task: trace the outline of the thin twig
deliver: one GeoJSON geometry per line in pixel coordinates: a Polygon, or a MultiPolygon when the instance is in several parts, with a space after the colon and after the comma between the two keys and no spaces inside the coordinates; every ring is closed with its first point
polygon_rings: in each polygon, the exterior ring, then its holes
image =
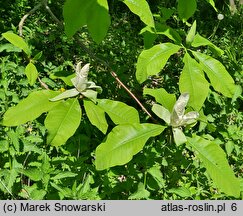
{"type": "Polygon", "coordinates": [[[58,25],[62,26],[62,22],[57,18],[51,10],[47,3],[47,1],[48,0],[44,1],[44,4],[45,8],[47,11],[55,21],[58,25]]]}
{"type": "Polygon", "coordinates": [[[49,90],[49,86],[48,88],[47,84],[45,84],[38,76],[38,81],[40,82],[41,86],[42,86],[47,90],[49,90]]]}
{"type": "Polygon", "coordinates": [[[113,71],[110,72],[111,74],[122,87],[127,91],[130,95],[138,104],[147,115],[155,122],[157,122],[153,117],[143,105],[133,93],[127,88],[119,78],[115,72],[113,71]]]}
{"type": "Polygon", "coordinates": [[[22,17],[19,23],[19,34],[22,38],[23,32],[23,27],[24,23],[28,16],[32,14],[42,6],[43,2],[43,1],[38,4],[26,14],[22,17]]]}

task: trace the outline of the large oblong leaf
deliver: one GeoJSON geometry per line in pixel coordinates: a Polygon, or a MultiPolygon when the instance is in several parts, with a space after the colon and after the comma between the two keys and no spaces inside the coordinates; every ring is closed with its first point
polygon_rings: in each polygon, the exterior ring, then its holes
{"type": "Polygon", "coordinates": [[[108,11],[109,10],[107,0],[96,0],[98,1],[93,3],[88,15],[87,23],[88,25],[88,29],[93,39],[96,43],[100,43],[103,40],[107,33],[108,29],[110,25],[110,17],[108,11]]]}
{"type": "Polygon", "coordinates": [[[207,140],[202,138],[198,136],[195,136],[192,138],[187,137],[188,142],[187,143],[198,155],[198,156],[203,163],[207,171],[217,187],[223,192],[227,194],[228,196],[239,197],[240,195],[240,184],[238,179],[236,178],[232,169],[229,165],[227,161],[225,152],[219,147],[219,145],[212,141],[207,140]]]}
{"type": "Polygon", "coordinates": [[[66,0],[65,5],[64,3],[63,13],[65,24],[65,32],[69,38],[70,37],[73,36],[76,32],[78,30],[83,26],[87,24],[87,14],[89,11],[90,6],[93,4],[94,0],[66,0]]]}
{"type": "Polygon", "coordinates": [[[189,92],[190,98],[188,105],[189,106],[193,107],[195,110],[199,111],[201,108],[204,102],[207,97],[209,90],[209,85],[207,81],[204,76],[204,74],[202,70],[200,65],[193,58],[192,59],[188,53],[186,53],[183,60],[184,62],[184,67],[180,76],[179,83],[179,88],[181,93],[185,92],[189,92]]]}
{"type": "Polygon", "coordinates": [[[98,102],[98,106],[104,110],[109,116],[114,123],[117,124],[135,123],[139,123],[139,116],[138,111],[134,108],[124,103],[119,101],[115,101],[107,99],[99,99],[98,102]]]}
{"type": "Polygon", "coordinates": [[[131,160],[134,155],[141,151],[147,140],[151,137],[157,136],[163,131],[165,127],[158,125],[146,123],[144,124],[125,124],[116,126],[108,135],[106,140],[97,147],[96,152],[96,157],[95,164],[97,170],[103,170],[115,166],[119,165],[123,165],[127,163],[131,160]]]}
{"type": "Polygon", "coordinates": [[[178,5],[177,9],[179,14],[180,19],[184,22],[185,22],[193,15],[196,10],[197,6],[197,1],[195,0],[178,0],[178,5]]]}
{"type": "Polygon", "coordinates": [[[49,99],[57,95],[60,92],[56,92],[48,90],[41,90],[43,91],[38,91],[30,93],[30,95],[26,98],[21,101],[15,106],[8,109],[4,115],[3,118],[2,124],[6,126],[16,126],[33,120],[40,116],[41,114],[48,111],[59,103],[60,102],[50,102],[49,99]]]}
{"type": "Polygon", "coordinates": [[[45,120],[45,125],[48,131],[47,142],[47,143],[52,145],[55,146],[59,146],[63,144],[74,134],[80,123],[81,119],[81,111],[82,111],[78,101],[76,98],[72,98],[65,101],[60,102],[57,106],[50,110],[45,120]]]}
{"type": "Polygon", "coordinates": [[[30,56],[31,52],[31,51],[28,45],[24,40],[24,39],[17,35],[12,32],[5,32],[7,33],[3,33],[2,36],[12,44],[17,47],[21,49],[29,56],[30,56]]]}
{"type": "Polygon", "coordinates": [[[145,1],[147,0],[123,0],[123,1],[129,8],[132,12],[140,17],[141,21],[142,21],[147,25],[153,27],[154,27],[154,22],[152,13],[149,7],[149,4],[145,1]]]}
{"type": "Polygon", "coordinates": [[[227,97],[232,97],[234,94],[236,87],[236,86],[233,79],[228,72],[221,62],[209,56],[208,55],[192,51],[193,55],[199,60],[200,64],[210,80],[211,83],[214,89],[222,94],[227,97]]]}
{"type": "Polygon", "coordinates": [[[105,111],[93,102],[85,99],[86,100],[83,100],[85,110],[88,117],[91,123],[95,126],[102,132],[105,134],[108,128],[108,124],[105,117],[105,111]]]}
{"type": "Polygon", "coordinates": [[[161,70],[165,65],[170,56],[178,51],[181,47],[177,45],[175,45],[171,43],[165,43],[161,44],[158,44],[147,50],[141,51],[143,52],[139,55],[136,70],[136,77],[139,83],[141,83],[145,81],[150,75],[155,75],[161,71],[161,70]]]}
{"type": "Polygon", "coordinates": [[[105,36],[107,32],[108,28],[110,24],[110,17],[108,11],[108,7],[107,0],[67,0],[64,5],[63,12],[64,19],[65,23],[65,33],[70,37],[74,35],[79,29],[85,25],[88,25],[88,29],[91,35],[95,42],[99,43],[105,36]]]}
{"type": "Polygon", "coordinates": [[[194,47],[204,46],[208,46],[219,55],[225,54],[224,53],[224,51],[205,38],[201,36],[201,35],[197,33],[194,38],[194,39],[191,44],[194,47]]]}

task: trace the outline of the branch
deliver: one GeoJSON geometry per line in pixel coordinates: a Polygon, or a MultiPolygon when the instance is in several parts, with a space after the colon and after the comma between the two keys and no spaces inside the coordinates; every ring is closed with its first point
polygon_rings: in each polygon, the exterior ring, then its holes
{"type": "Polygon", "coordinates": [[[113,71],[110,72],[111,74],[122,87],[127,91],[130,95],[138,104],[147,115],[155,122],[157,122],[153,117],[148,111],[142,104],[134,94],[128,89],[118,77],[116,73],[113,71]]]}
{"type": "Polygon", "coordinates": [[[22,17],[19,23],[19,34],[22,38],[23,32],[23,27],[24,23],[28,16],[32,14],[42,6],[43,2],[43,1],[38,4],[26,14],[22,17]]]}
{"type": "Polygon", "coordinates": [[[63,26],[62,22],[57,18],[51,10],[47,3],[47,0],[45,0],[44,3],[45,8],[47,11],[59,26],[63,26]]]}
{"type": "MultiPolygon", "coordinates": [[[[142,104],[139,100],[126,86],[119,78],[115,72],[114,72],[109,64],[109,63],[98,57],[88,48],[83,43],[78,35],[78,33],[77,32],[74,36],[74,39],[77,41],[81,48],[83,50],[94,60],[98,61],[109,69],[110,73],[115,79],[127,92],[138,104],[142,109],[152,120],[156,122],[156,121],[149,112],[142,104]]],[[[29,15],[33,13],[44,4],[45,8],[47,11],[58,25],[62,28],[64,28],[63,23],[56,17],[47,4],[47,0],[43,0],[21,19],[19,26],[20,36],[22,36],[22,30],[24,22],[29,15]]],[[[47,85],[41,81],[39,77],[38,78],[38,79],[41,84],[44,88],[49,89],[47,85]]]]}
{"type": "Polygon", "coordinates": [[[44,83],[39,77],[38,75],[38,81],[40,82],[41,86],[42,86],[47,90],[49,90],[49,86],[48,88],[47,84],[44,83]]]}

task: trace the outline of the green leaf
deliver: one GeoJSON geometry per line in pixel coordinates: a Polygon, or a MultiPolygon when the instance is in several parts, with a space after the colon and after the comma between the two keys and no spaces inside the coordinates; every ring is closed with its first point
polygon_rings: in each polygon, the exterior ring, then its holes
{"type": "Polygon", "coordinates": [[[186,137],[183,132],[180,128],[174,128],[172,129],[173,133],[173,137],[176,145],[178,146],[186,142],[187,141],[186,137]]]}
{"type": "Polygon", "coordinates": [[[84,104],[84,106],[85,110],[90,122],[92,123],[92,125],[96,126],[99,130],[105,134],[108,128],[108,124],[105,117],[105,111],[97,105],[96,105],[91,101],[87,100],[83,100],[84,104]]]}
{"type": "Polygon", "coordinates": [[[218,12],[217,7],[216,9],[214,0],[206,0],[214,9],[217,13],[218,12]]]}
{"type": "Polygon", "coordinates": [[[145,189],[145,185],[143,183],[139,182],[137,191],[132,194],[127,198],[130,200],[136,200],[149,198],[150,194],[150,192],[149,191],[145,189]]]}
{"type": "Polygon", "coordinates": [[[78,175],[77,173],[74,173],[70,171],[64,171],[66,172],[61,172],[56,175],[50,178],[53,180],[57,180],[61,179],[66,178],[74,177],[78,175]]]}
{"type": "Polygon", "coordinates": [[[34,64],[30,62],[26,67],[25,69],[25,73],[28,79],[30,85],[33,86],[36,81],[36,80],[38,76],[38,72],[34,64]]]}
{"type": "Polygon", "coordinates": [[[46,191],[41,189],[39,191],[37,184],[34,184],[30,186],[26,185],[23,185],[23,189],[21,191],[18,195],[24,198],[24,199],[39,200],[43,200],[45,195],[46,195],[47,192],[46,191]]]}
{"type": "Polygon", "coordinates": [[[196,0],[178,0],[178,5],[177,9],[179,14],[180,19],[184,22],[185,22],[193,15],[196,10],[197,6],[197,4],[196,0]]]}
{"type": "Polygon", "coordinates": [[[30,168],[28,169],[24,169],[20,172],[24,175],[30,178],[31,180],[36,181],[40,181],[43,177],[43,172],[38,168],[30,168]]]}
{"type": "Polygon", "coordinates": [[[240,184],[238,179],[236,178],[232,169],[229,165],[227,161],[225,152],[213,141],[210,141],[202,138],[198,136],[194,136],[193,138],[186,138],[188,139],[188,143],[187,143],[198,155],[198,156],[203,163],[207,171],[217,187],[223,192],[229,196],[238,197],[240,196],[240,184]]]}
{"type": "Polygon", "coordinates": [[[157,35],[152,28],[153,27],[147,26],[145,27],[141,30],[139,34],[142,34],[143,36],[144,45],[145,49],[148,49],[152,47],[154,42],[157,37],[157,35]]]}
{"type": "Polygon", "coordinates": [[[165,180],[163,179],[163,175],[161,171],[161,166],[156,165],[148,169],[148,173],[152,176],[157,183],[160,188],[164,187],[165,180]]]}
{"type": "Polygon", "coordinates": [[[145,1],[147,0],[123,0],[123,1],[129,8],[132,12],[140,17],[141,21],[145,23],[145,24],[149,26],[154,27],[154,22],[152,13],[149,7],[149,4],[145,1]]]}
{"type": "Polygon", "coordinates": [[[52,145],[55,146],[59,146],[65,143],[75,132],[79,125],[81,121],[81,108],[77,99],[76,98],[72,98],[65,101],[60,102],[57,106],[50,110],[45,120],[45,125],[48,131],[47,142],[47,143],[52,145]]]}
{"type": "Polygon", "coordinates": [[[77,88],[75,88],[67,90],[62,93],[61,93],[53,98],[50,99],[50,101],[56,101],[72,97],[76,96],[80,94],[76,89],[77,88]]]}
{"type": "Polygon", "coordinates": [[[176,97],[175,94],[171,94],[166,91],[166,90],[162,88],[156,89],[144,88],[143,94],[145,95],[149,95],[154,97],[157,103],[159,103],[171,112],[176,101],[176,97]]]}
{"type": "Polygon", "coordinates": [[[42,51],[38,52],[33,58],[34,61],[36,61],[40,59],[42,57],[43,53],[42,51]]]}
{"type": "Polygon", "coordinates": [[[66,85],[71,86],[73,86],[73,84],[71,80],[75,77],[75,73],[65,76],[60,75],[57,73],[53,74],[52,75],[51,73],[50,78],[54,80],[55,79],[60,79],[64,81],[66,85]]]}
{"type": "Polygon", "coordinates": [[[40,116],[43,113],[48,111],[52,108],[58,104],[58,102],[50,102],[49,99],[50,98],[55,96],[59,93],[54,91],[46,90],[42,90],[40,91],[32,92],[28,97],[19,102],[19,104],[15,106],[8,109],[4,115],[3,119],[2,124],[6,126],[17,126],[33,120],[40,116]]]}
{"type": "Polygon", "coordinates": [[[162,69],[165,65],[170,56],[178,51],[181,47],[177,45],[175,45],[171,43],[164,43],[162,44],[158,44],[147,50],[142,51],[138,58],[137,66],[136,71],[136,77],[139,83],[141,83],[145,81],[149,76],[158,74],[162,69]]]}
{"type": "Polygon", "coordinates": [[[181,93],[188,92],[190,96],[190,99],[188,105],[189,106],[198,111],[200,110],[204,102],[208,95],[209,91],[209,85],[207,81],[204,76],[204,74],[202,70],[200,65],[187,53],[186,53],[183,59],[184,63],[184,67],[180,76],[179,83],[179,88],[181,93]]]}
{"type": "Polygon", "coordinates": [[[65,24],[65,32],[69,38],[70,37],[73,36],[79,29],[85,25],[88,25],[88,29],[92,37],[97,43],[101,42],[105,36],[108,30],[110,23],[110,19],[108,11],[108,7],[107,0],[67,0],[64,5],[63,13],[65,24]]]}
{"type": "Polygon", "coordinates": [[[22,49],[19,48],[10,43],[8,43],[0,45],[0,52],[3,52],[5,50],[7,52],[22,52],[22,49]]]}
{"type": "Polygon", "coordinates": [[[81,94],[95,103],[96,103],[97,97],[98,92],[90,89],[88,89],[86,90],[81,92],[81,94]]]}
{"type": "Polygon", "coordinates": [[[107,0],[97,0],[97,3],[95,2],[90,9],[90,11],[88,11],[88,20],[87,18],[88,29],[93,39],[96,43],[100,43],[103,40],[107,33],[108,29],[110,25],[110,17],[108,11],[109,10],[107,0]]]}
{"type": "Polygon", "coordinates": [[[197,33],[194,38],[194,39],[191,44],[194,47],[207,46],[217,53],[219,55],[225,54],[224,53],[224,51],[218,47],[208,40],[197,33]]]}
{"type": "Polygon", "coordinates": [[[12,32],[5,32],[7,33],[3,33],[2,36],[12,44],[17,47],[21,49],[29,56],[31,55],[31,53],[30,49],[28,45],[24,40],[24,39],[17,35],[12,32]]]}
{"type": "Polygon", "coordinates": [[[172,188],[167,191],[169,193],[177,194],[178,195],[182,197],[190,197],[191,195],[191,193],[189,189],[185,187],[180,187],[176,188],[172,188]]]}
{"type": "Polygon", "coordinates": [[[166,128],[160,125],[150,124],[149,123],[141,124],[135,123],[137,124],[125,124],[116,126],[108,135],[105,141],[99,145],[96,149],[96,157],[95,164],[97,170],[103,170],[115,166],[119,165],[123,165],[127,163],[131,160],[134,155],[141,151],[147,140],[152,137],[159,135],[166,128]]]}
{"type": "Polygon", "coordinates": [[[88,0],[90,1],[84,0],[66,0],[65,5],[64,3],[63,13],[65,25],[65,32],[69,38],[70,37],[73,36],[81,27],[87,24],[87,13],[89,13],[89,9],[92,4],[93,4],[94,0],[88,0]]]}
{"type": "Polygon", "coordinates": [[[235,92],[236,86],[233,79],[222,64],[222,63],[215,59],[205,54],[204,54],[197,52],[193,52],[193,55],[199,60],[200,64],[210,80],[211,83],[214,89],[222,94],[227,97],[231,97],[233,96],[235,92]]]}
{"type": "Polygon", "coordinates": [[[164,24],[157,24],[156,27],[158,36],[160,34],[164,35],[175,42],[176,44],[180,44],[182,43],[182,39],[180,35],[179,35],[177,31],[170,27],[164,24]]]}
{"type": "Polygon", "coordinates": [[[242,95],[242,87],[239,85],[237,85],[233,96],[231,102],[232,105],[237,99],[238,98],[242,95]]]}
{"type": "Polygon", "coordinates": [[[193,23],[193,24],[190,29],[186,37],[186,44],[189,45],[193,42],[196,32],[196,19],[193,23]]]}
{"type": "Polygon", "coordinates": [[[169,111],[165,108],[162,106],[157,104],[153,104],[152,109],[152,110],[158,117],[162,119],[169,125],[170,125],[170,121],[171,115],[169,111]]]}
{"type": "Polygon", "coordinates": [[[135,123],[139,123],[139,116],[138,111],[134,108],[124,103],[119,101],[115,101],[107,99],[99,99],[98,102],[98,106],[104,110],[109,116],[114,123],[117,124],[135,123]]]}

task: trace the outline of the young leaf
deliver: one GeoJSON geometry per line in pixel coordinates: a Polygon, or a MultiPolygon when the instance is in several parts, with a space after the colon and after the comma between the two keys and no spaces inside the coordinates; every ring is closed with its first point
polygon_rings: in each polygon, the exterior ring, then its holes
{"type": "Polygon", "coordinates": [[[61,93],[53,98],[50,99],[50,101],[56,101],[61,100],[72,97],[77,96],[79,94],[81,94],[75,89],[77,88],[75,88],[67,90],[62,93],[61,93]]]}
{"type": "Polygon", "coordinates": [[[238,197],[240,196],[240,184],[238,179],[236,178],[232,169],[228,164],[225,152],[213,141],[210,141],[202,138],[198,136],[195,136],[191,138],[187,137],[188,142],[187,143],[198,155],[199,158],[202,162],[207,170],[207,171],[217,187],[223,192],[229,196],[238,197]]]}
{"type": "Polygon", "coordinates": [[[171,94],[166,91],[165,89],[161,88],[156,89],[144,88],[143,94],[145,95],[149,95],[154,97],[157,103],[161,103],[160,104],[171,112],[176,101],[176,98],[175,94],[171,94]]]}
{"type": "Polygon", "coordinates": [[[50,110],[45,120],[45,125],[48,131],[47,142],[47,143],[52,145],[55,146],[59,146],[63,144],[74,134],[80,123],[81,119],[81,108],[77,99],[76,98],[72,98],[65,101],[61,101],[57,106],[50,110]]]}
{"type": "Polygon", "coordinates": [[[190,29],[186,37],[186,44],[189,45],[193,42],[196,32],[196,19],[193,23],[193,24],[190,29]]]}
{"type": "Polygon", "coordinates": [[[187,141],[186,137],[183,132],[180,128],[174,128],[172,129],[173,135],[173,137],[176,145],[178,146],[186,142],[187,141]]]}
{"type": "Polygon", "coordinates": [[[141,21],[142,21],[147,25],[153,27],[154,27],[154,23],[153,16],[149,7],[149,4],[145,1],[147,0],[123,0],[123,1],[129,8],[132,12],[140,17],[141,21]]]}
{"type": "Polygon", "coordinates": [[[208,46],[219,55],[225,54],[224,53],[224,51],[218,47],[208,40],[197,33],[194,38],[194,39],[191,44],[194,47],[204,46],[208,46]]]}
{"type": "Polygon", "coordinates": [[[196,0],[178,0],[178,5],[177,9],[179,14],[180,19],[184,22],[185,22],[193,15],[196,10],[197,6],[197,4],[196,0]]]}
{"type": "Polygon", "coordinates": [[[88,89],[86,90],[81,92],[81,94],[95,103],[96,103],[97,97],[98,92],[90,89],[88,89]]]}
{"type": "Polygon", "coordinates": [[[99,145],[96,149],[96,156],[95,165],[97,170],[103,170],[115,166],[119,165],[123,165],[127,163],[131,160],[134,155],[141,151],[147,140],[151,137],[157,136],[163,131],[165,127],[158,125],[146,123],[142,124],[135,123],[137,124],[124,124],[116,126],[108,135],[105,141],[99,145]]]}
{"type": "Polygon", "coordinates": [[[84,106],[85,110],[90,122],[95,126],[103,133],[105,134],[108,128],[108,124],[105,117],[105,111],[97,105],[92,102],[93,101],[87,100],[83,100],[84,104],[84,106]]]}
{"type": "Polygon", "coordinates": [[[98,106],[104,110],[109,116],[114,123],[117,124],[135,123],[139,123],[139,116],[138,111],[134,108],[125,104],[125,103],[117,101],[115,101],[107,99],[99,99],[98,102],[98,106]]]}
{"type": "Polygon", "coordinates": [[[93,3],[91,7],[89,12],[87,21],[88,29],[93,39],[96,43],[100,43],[103,40],[107,33],[108,29],[110,25],[110,17],[108,11],[109,10],[107,0],[96,0],[98,1],[93,3]]]}
{"type": "Polygon", "coordinates": [[[38,72],[34,64],[30,62],[26,67],[25,69],[25,73],[28,79],[29,83],[31,86],[34,85],[35,82],[38,76],[38,72]]]}
{"type": "Polygon", "coordinates": [[[19,104],[15,106],[8,109],[4,115],[3,119],[2,124],[6,126],[17,126],[33,120],[40,116],[43,113],[48,111],[52,108],[58,104],[58,102],[50,102],[49,99],[55,96],[59,93],[57,92],[46,90],[42,90],[40,91],[32,92],[28,97],[19,102],[19,104]]]}
{"type": "Polygon", "coordinates": [[[30,49],[28,45],[24,40],[24,39],[17,35],[12,32],[5,32],[7,33],[3,33],[2,36],[12,44],[17,47],[21,49],[29,56],[31,55],[31,53],[30,49]]]}
{"type": "Polygon", "coordinates": [[[153,104],[152,109],[152,110],[158,117],[162,119],[169,125],[170,125],[170,121],[171,115],[169,111],[165,108],[162,106],[157,104],[153,104]]]}
{"type": "Polygon", "coordinates": [[[215,59],[205,54],[204,54],[197,52],[193,52],[193,55],[199,60],[200,64],[210,80],[211,83],[214,89],[222,94],[227,97],[232,97],[234,94],[236,86],[233,79],[222,64],[222,63],[215,59]]]}
{"type": "Polygon", "coordinates": [[[214,9],[217,13],[218,12],[217,7],[216,9],[214,0],[206,0],[214,9]]]}
{"type": "Polygon", "coordinates": [[[145,81],[149,76],[154,75],[155,75],[160,72],[165,65],[170,56],[178,51],[181,47],[177,45],[175,45],[171,43],[165,43],[161,44],[158,44],[147,50],[141,51],[143,52],[139,55],[136,70],[136,77],[139,83],[141,83],[145,81]]]}
{"type": "Polygon", "coordinates": [[[202,70],[200,65],[187,53],[186,53],[183,59],[184,63],[184,67],[180,76],[179,83],[179,88],[181,93],[186,92],[190,93],[190,99],[188,105],[189,106],[198,111],[200,110],[204,102],[208,95],[209,89],[209,85],[207,81],[204,76],[204,74],[202,70]]]}

